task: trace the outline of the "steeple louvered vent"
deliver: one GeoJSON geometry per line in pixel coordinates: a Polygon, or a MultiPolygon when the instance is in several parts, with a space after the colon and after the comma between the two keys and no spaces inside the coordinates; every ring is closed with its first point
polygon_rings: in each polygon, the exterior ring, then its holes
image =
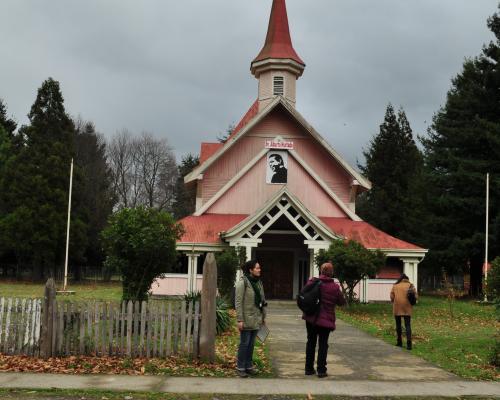
{"type": "Polygon", "coordinates": [[[284,77],[280,76],[275,76],[273,80],[273,94],[276,96],[284,96],[284,77]]]}

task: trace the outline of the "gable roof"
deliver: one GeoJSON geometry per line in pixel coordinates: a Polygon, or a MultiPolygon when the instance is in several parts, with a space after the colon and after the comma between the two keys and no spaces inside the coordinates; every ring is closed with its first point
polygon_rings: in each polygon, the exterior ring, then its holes
{"type": "MultiPolygon", "coordinates": [[[[278,207],[280,208],[279,203],[284,200],[290,203],[290,204],[308,223],[311,226],[318,231],[321,236],[331,240],[339,237],[329,229],[329,227],[311,212],[307,208],[304,204],[285,187],[279,191],[257,211],[226,232],[224,232],[224,238],[233,237],[243,232],[258,223],[259,220],[268,215],[271,209],[278,207]]],[[[295,223],[297,220],[291,222],[295,223]]]]}
{"type": "Polygon", "coordinates": [[[282,106],[318,143],[324,147],[327,151],[353,179],[357,180],[361,186],[368,190],[371,189],[371,183],[357,171],[345,160],[334,149],[305,119],[293,106],[289,104],[287,100],[278,95],[271,103],[260,112],[251,117],[255,111],[248,113],[249,119],[239,131],[230,137],[218,151],[197,167],[189,174],[184,177],[186,183],[195,180],[227,151],[242,137],[250,130],[266,117],[273,110],[278,106],[282,106]]]}
{"type": "Polygon", "coordinates": [[[202,142],[201,146],[199,161],[200,166],[202,164],[215,153],[221,148],[223,147],[223,143],[212,143],[202,142]]]}

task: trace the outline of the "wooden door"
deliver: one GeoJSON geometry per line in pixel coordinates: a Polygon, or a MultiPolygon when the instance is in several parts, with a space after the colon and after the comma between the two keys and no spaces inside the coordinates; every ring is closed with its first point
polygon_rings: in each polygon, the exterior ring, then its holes
{"type": "Polygon", "coordinates": [[[257,251],[257,257],[262,269],[262,280],[267,300],[268,299],[285,299],[289,300],[293,298],[294,259],[294,253],[289,251],[257,251]]]}

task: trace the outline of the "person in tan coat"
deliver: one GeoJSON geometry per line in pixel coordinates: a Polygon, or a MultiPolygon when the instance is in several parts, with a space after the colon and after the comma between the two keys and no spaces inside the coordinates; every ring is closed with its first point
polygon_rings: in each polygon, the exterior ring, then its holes
{"type": "Polygon", "coordinates": [[[407,342],[407,349],[412,350],[411,321],[412,311],[413,307],[408,298],[408,292],[413,291],[417,299],[417,293],[415,287],[411,284],[407,275],[402,274],[393,286],[390,294],[391,302],[393,302],[393,312],[396,322],[397,342],[397,346],[402,347],[402,318],[404,319],[407,342]]]}

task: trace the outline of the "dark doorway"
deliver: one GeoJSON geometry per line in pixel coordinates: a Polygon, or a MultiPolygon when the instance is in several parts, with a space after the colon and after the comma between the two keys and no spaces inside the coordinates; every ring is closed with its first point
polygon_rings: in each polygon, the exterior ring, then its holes
{"type": "Polygon", "coordinates": [[[267,300],[268,299],[285,299],[290,300],[293,296],[293,284],[294,262],[294,253],[290,251],[257,251],[257,259],[262,267],[262,280],[267,300]]]}

